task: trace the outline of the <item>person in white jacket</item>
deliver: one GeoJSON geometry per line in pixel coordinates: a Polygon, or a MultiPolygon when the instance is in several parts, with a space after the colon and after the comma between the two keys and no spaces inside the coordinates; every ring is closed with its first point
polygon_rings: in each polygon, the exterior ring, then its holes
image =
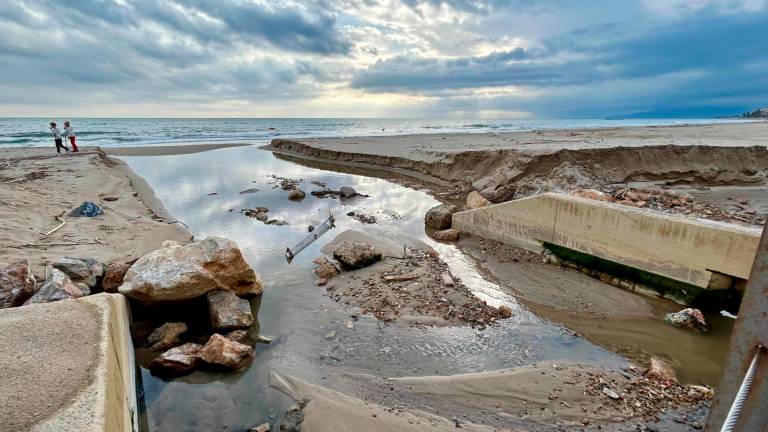
{"type": "Polygon", "coordinates": [[[71,126],[69,121],[64,121],[64,137],[69,140],[72,148],[72,152],[79,152],[76,142],[76,137],[73,129],[71,126]]]}
{"type": "Polygon", "coordinates": [[[66,150],[66,153],[69,153],[69,148],[63,144],[63,140],[62,139],[60,130],[55,122],[50,122],[50,130],[53,135],[57,153],[61,153],[62,148],[66,150]]]}

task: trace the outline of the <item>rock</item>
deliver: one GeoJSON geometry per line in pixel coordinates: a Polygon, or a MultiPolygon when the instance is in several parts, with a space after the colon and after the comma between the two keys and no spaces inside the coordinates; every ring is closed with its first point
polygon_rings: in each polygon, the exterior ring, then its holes
{"type": "Polygon", "coordinates": [[[332,339],[336,338],[337,333],[335,332],[337,331],[333,330],[325,335],[325,338],[328,339],[332,339]]]}
{"type": "Polygon", "coordinates": [[[459,239],[460,231],[453,228],[437,231],[433,232],[433,239],[441,241],[456,241],[459,239]]]}
{"type": "Polygon", "coordinates": [[[339,271],[334,264],[324,257],[321,257],[313,261],[319,266],[314,269],[315,274],[321,278],[327,280],[332,278],[337,275],[339,271]]]}
{"type": "Polygon", "coordinates": [[[104,272],[103,265],[95,259],[85,258],[64,257],[53,262],[52,266],[68,275],[73,282],[83,282],[91,288],[95,288],[98,284],[99,280],[103,275],[104,272]]]}
{"type": "Polygon", "coordinates": [[[12,262],[0,271],[0,309],[19,306],[33,296],[35,292],[36,280],[30,269],[28,259],[21,259],[12,262]]]}
{"type": "Polygon", "coordinates": [[[452,214],[456,212],[457,208],[452,205],[447,205],[443,204],[432,208],[426,213],[425,220],[426,225],[435,229],[441,230],[450,228],[452,221],[452,214]]]}
{"type": "Polygon", "coordinates": [[[163,351],[180,344],[181,342],[180,335],[186,332],[188,328],[186,324],[182,322],[168,322],[155,329],[147,338],[147,342],[152,351],[163,351]]]}
{"type": "Polygon", "coordinates": [[[709,328],[707,323],[701,311],[694,308],[688,308],[678,312],[665,315],[665,322],[677,327],[697,330],[701,332],[706,332],[709,328]]]}
{"type": "Polygon", "coordinates": [[[309,233],[310,232],[313,232],[315,228],[313,225],[308,225],[307,229],[309,233]]]}
{"type": "Polygon", "coordinates": [[[251,188],[239,192],[239,194],[247,194],[254,193],[259,191],[259,189],[255,188],[251,188]]]}
{"type": "Polygon", "coordinates": [[[273,340],[273,339],[267,336],[262,335],[258,335],[256,339],[256,343],[260,343],[267,344],[271,343],[273,340]]]}
{"type": "Polygon", "coordinates": [[[611,201],[610,197],[611,196],[598,190],[592,189],[576,189],[571,192],[572,197],[573,196],[590,199],[600,201],[611,201]]]}
{"type": "Polygon", "coordinates": [[[269,423],[263,423],[263,424],[256,426],[250,428],[248,432],[270,432],[270,427],[269,423]]]}
{"type": "Polygon", "coordinates": [[[316,286],[325,286],[328,282],[329,281],[325,278],[320,278],[315,282],[316,286]]]}
{"type": "Polygon", "coordinates": [[[512,315],[512,311],[510,307],[506,305],[502,305],[498,308],[500,315],[504,318],[510,318],[512,315]]]}
{"type": "Polygon", "coordinates": [[[63,272],[50,266],[47,269],[48,278],[31,298],[26,301],[24,305],[39,303],[45,303],[67,299],[83,297],[85,293],[63,272]]]}
{"type": "Polygon", "coordinates": [[[696,400],[701,399],[710,399],[714,398],[715,394],[715,390],[707,386],[697,385],[690,385],[686,388],[688,388],[687,396],[692,399],[696,400]]]}
{"type": "Polygon", "coordinates": [[[211,324],[214,329],[221,330],[241,329],[248,328],[254,323],[249,301],[238,297],[233,291],[219,289],[207,293],[211,324]]]}
{"type": "Polygon", "coordinates": [[[136,261],[126,273],[123,285],[119,289],[120,293],[145,303],[166,302],[196,298],[216,289],[230,290],[239,295],[253,295],[263,293],[262,280],[249,266],[235,242],[217,237],[210,237],[204,240],[185,245],[175,242],[164,241],[162,248],[149,253],[136,261]]]}
{"type": "Polygon", "coordinates": [[[728,275],[716,272],[712,272],[708,285],[708,289],[715,290],[725,290],[730,288],[733,284],[733,278],[728,275]]]}
{"type": "Polygon", "coordinates": [[[602,388],[602,392],[608,396],[610,398],[616,400],[620,398],[619,394],[612,390],[607,387],[602,388]]]}
{"type": "Polygon", "coordinates": [[[84,297],[85,296],[92,294],[91,293],[90,287],[86,284],[81,282],[75,282],[75,284],[78,288],[82,292],[84,297]]]}
{"type": "Polygon", "coordinates": [[[441,278],[444,286],[449,287],[453,287],[454,285],[454,281],[452,277],[449,273],[445,272],[441,274],[441,278]]]}
{"type": "Polygon", "coordinates": [[[107,267],[102,282],[102,288],[105,292],[112,293],[116,293],[120,285],[122,285],[126,273],[130,267],[130,265],[126,263],[110,263],[107,267]]]}
{"type": "Polygon", "coordinates": [[[345,241],[334,250],[333,255],[335,259],[339,261],[344,268],[351,269],[357,269],[369,266],[382,259],[382,253],[373,246],[369,244],[360,242],[351,242],[345,241]]]}
{"type": "Polygon", "coordinates": [[[223,336],[230,340],[239,343],[246,345],[251,346],[254,346],[254,341],[251,337],[246,330],[237,330],[230,332],[223,336]]]}
{"type": "Polygon", "coordinates": [[[656,357],[652,357],[650,361],[650,367],[646,375],[647,377],[652,378],[659,380],[667,381],[678,382],[677,376],[675,370],[664,361],[656,357]]]}
{"type": "Polygon", "coordinates": [[[491,204],[491,202],[484,197],[477,191],[473,191],[468,194],[466,201],[466,207],[469,209],[475,209],[483,207],[491,204]]]}
{"type": "Polygon", "coordinates": [[[291,190],[288,194],[288,198],[289,200],[300,201],[304,199],[306,195],[306,193],[300,189],[298,188],[294,188],[296,189],[291,189],[291,190]]]}
{"type": "Polygon", "coordinates": [[[217,365],[233,369],[241,369],[251,360],[253,353],[253,348],[238,342],[233,341],[215,332],[210,338],[200,352],[201,359],[206,362],[213,365],[217,365]]]}
{"type": "Polygon", "coordinates": [[[286,221],[275,219],[271,219],[265,222],[265,224],[271,225],[275,225],[279,226],[288,225],[288,222],[286,221]]]}
{"type": "Polygon", "coordinates": [[[350,198],[356,196],[357,194],[356,190],[353,188],[348,186],[344,186],[339,189],[339,195],[343,198],[350,198]]]}
{"type": "Polygon", "coordinates": [[[168,376],[178,376],[190,373],[198,367],[201,361],[200,353],[203,348],[201,344],[187,343],[182,345],[168,350],[157,357],[150,363],[149,367],[153,374],[168,376]]]}

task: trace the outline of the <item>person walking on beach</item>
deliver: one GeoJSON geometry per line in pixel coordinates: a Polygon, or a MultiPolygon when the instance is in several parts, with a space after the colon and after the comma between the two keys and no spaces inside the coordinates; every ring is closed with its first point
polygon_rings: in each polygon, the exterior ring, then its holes
{"type": "Polygon", "coordinates": [[[61,153],[61,148],[65,148],[67,155],[69,152],[69,148],[63,144],[60,130],[55,122],[50,122],[50,130],[53,135],[57,153],[61,153]]]}
{"type": "Polygon", "coordinates": [[[72,128],[69,121],[64,121],[64,137],[69,140],[70,144],[71,144],[72,152],[79,152],[78,148],[76,144],[76,137],[72,128]]]}

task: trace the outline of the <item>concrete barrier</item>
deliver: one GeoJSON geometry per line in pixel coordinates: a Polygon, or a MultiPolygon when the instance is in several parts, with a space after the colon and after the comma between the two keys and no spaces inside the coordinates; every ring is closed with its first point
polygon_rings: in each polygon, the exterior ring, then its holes
{"type": "Polygon", "coordinates": [[[75,300],[67,300],[0,310],[0,332],[3,342],[3,352],[0,356],[0,378],[4,384],[0,390],[0,423],[14,430],[49,431],[100,431],[119,432],[138,431],[138,421],[134,353],[129,331],[129,313],[126,299],[120,294],[99,294],[75,300]]]}
{"type": "Polygon", "coordinates": [[[543,243],[549,243],[703,288],[708,288],[713,271],[743,279],[748,279],[760,239],[761,229],[674,215],[661,212],[552,193],[546,193],[530,197],[453,214],[453,227],[467,233],[503,242],[534,251],[543,251],[543,243]]]}

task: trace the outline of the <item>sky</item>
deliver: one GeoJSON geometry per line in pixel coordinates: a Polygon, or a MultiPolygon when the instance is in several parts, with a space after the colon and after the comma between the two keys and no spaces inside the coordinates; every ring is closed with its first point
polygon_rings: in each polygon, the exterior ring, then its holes
{"type": "Polygon", "coordinates": [[[561,0],[207,0],[0,0],[0,116],[135,117],[287,117],[586,118],[632,114],[692,117],[736,113],[768,106],[768,0],[561,0]]]}

